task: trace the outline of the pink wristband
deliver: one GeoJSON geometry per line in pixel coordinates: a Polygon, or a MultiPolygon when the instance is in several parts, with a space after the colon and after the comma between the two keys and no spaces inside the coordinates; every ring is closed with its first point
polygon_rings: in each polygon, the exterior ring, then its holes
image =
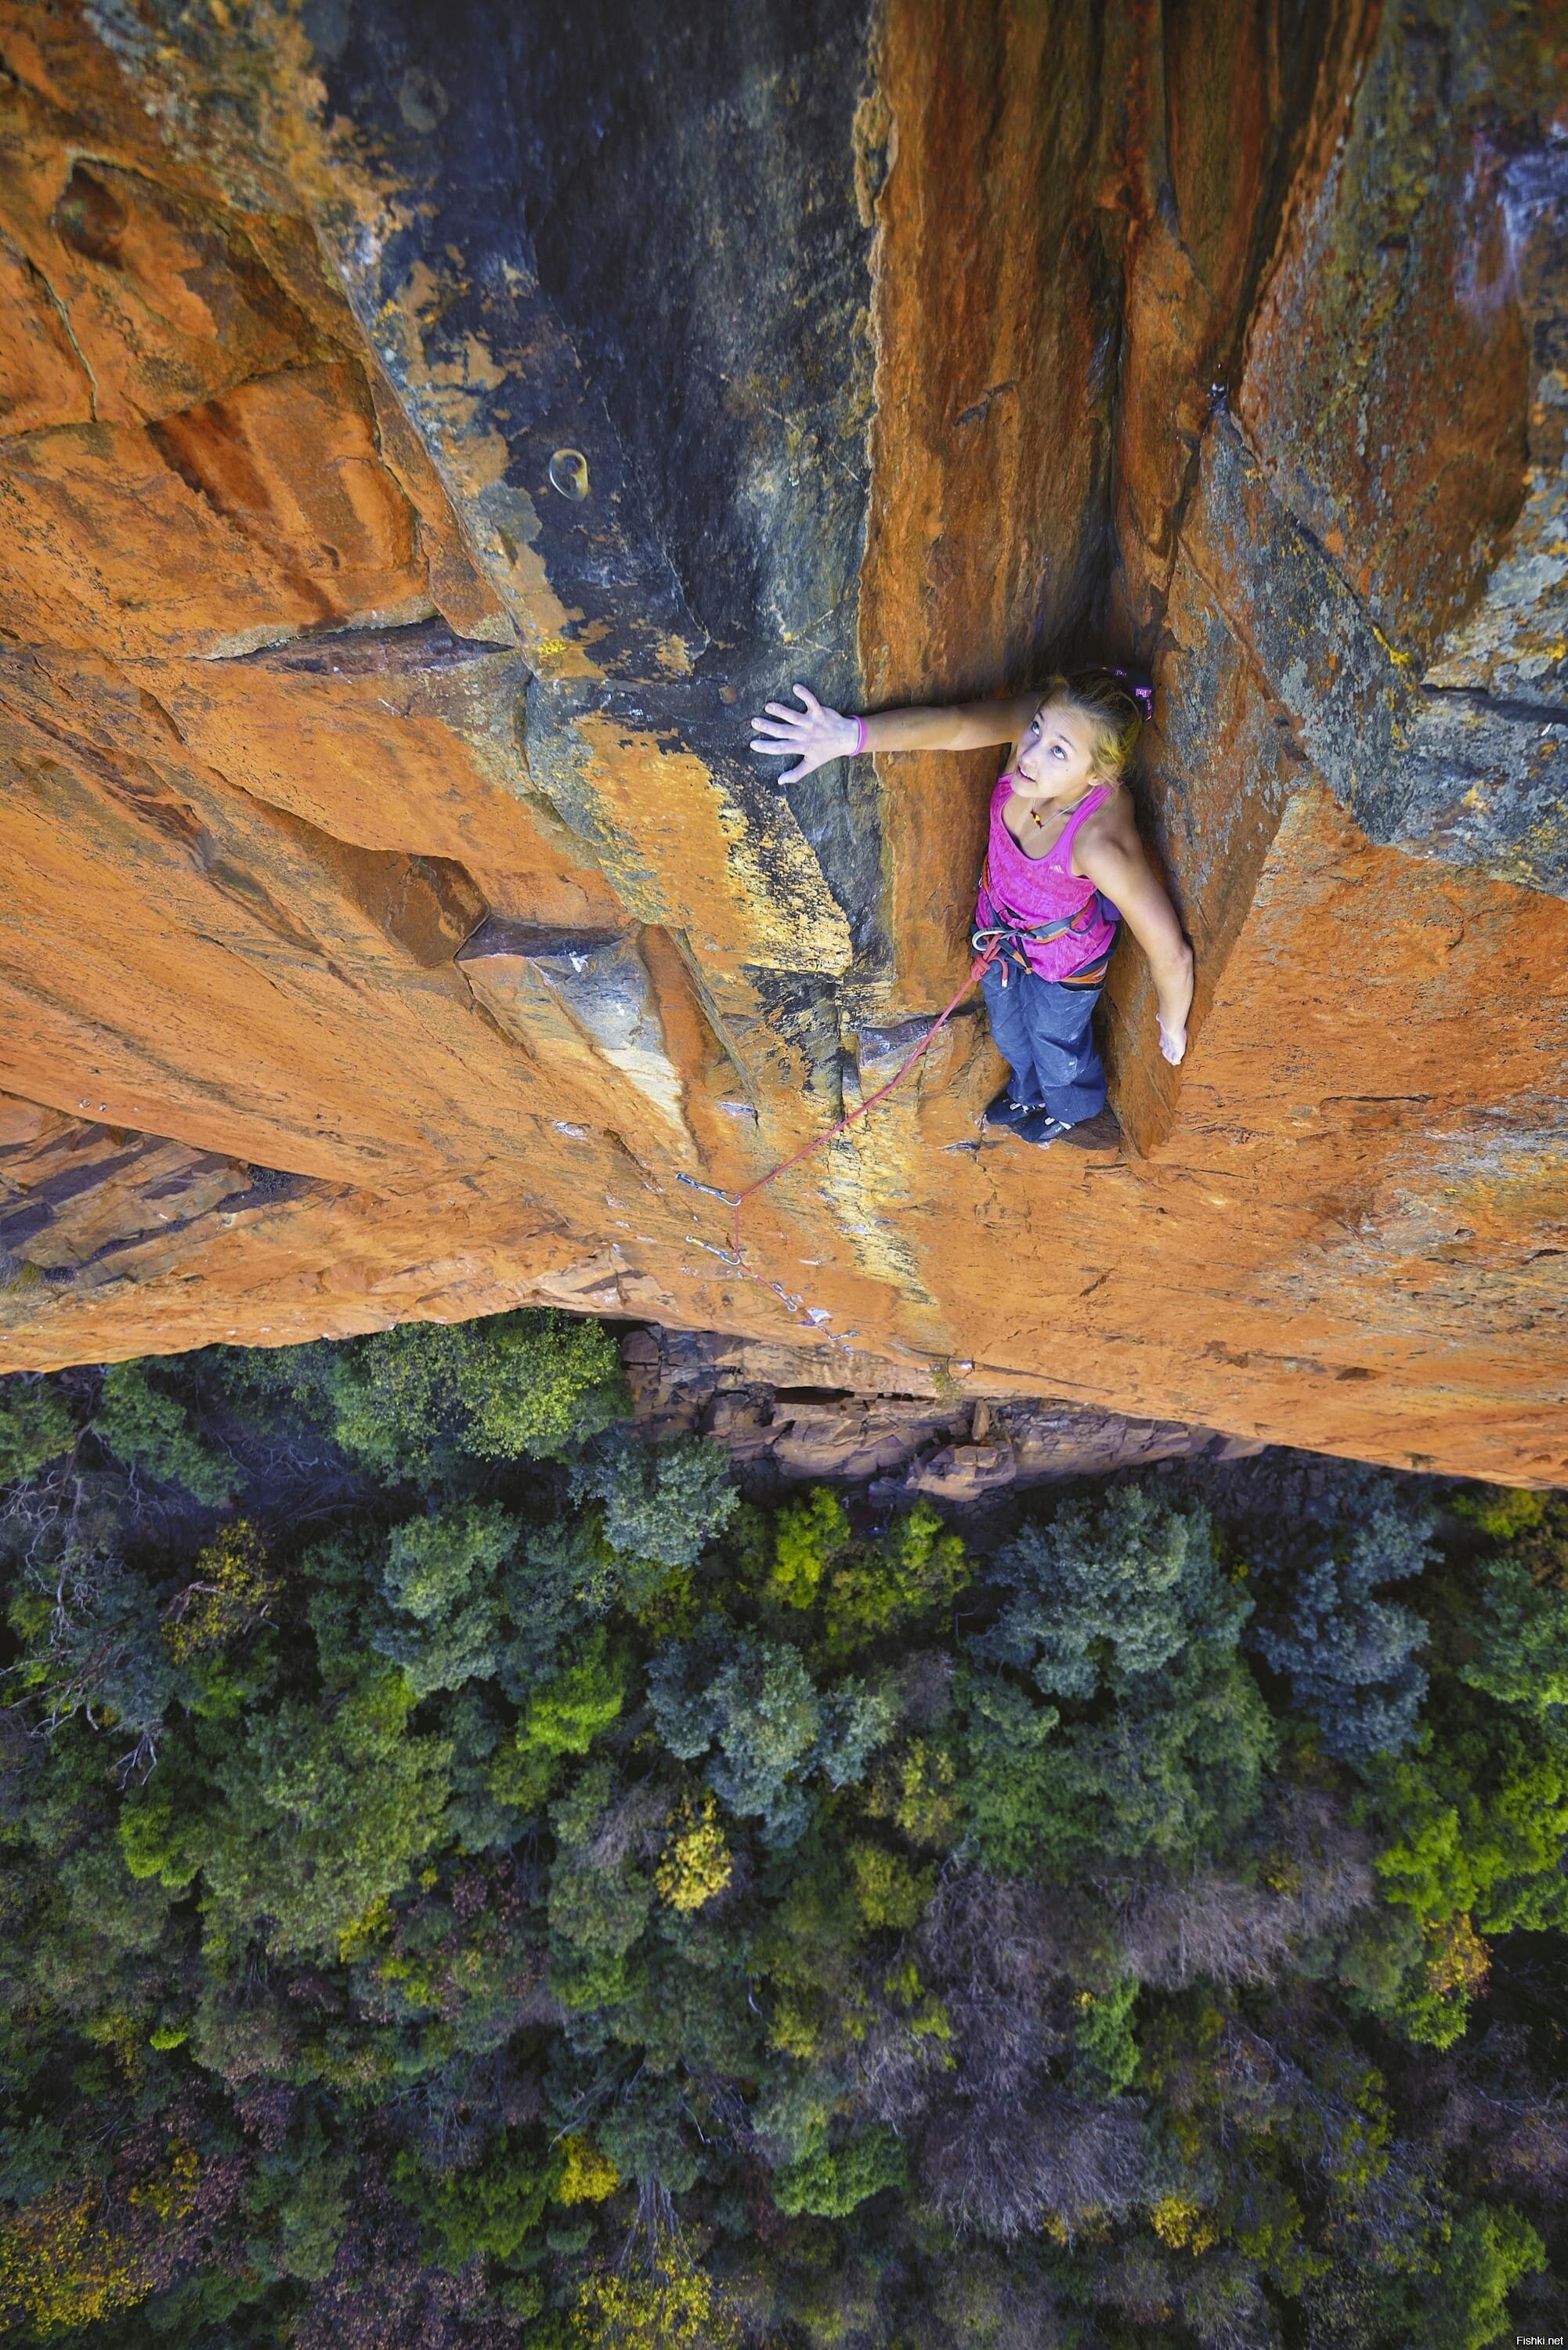
{"type": "Polygon", "coordinates": [[[855,754],[858,755],[864,752],[866,745],[866,723],[864,717],[858,715],[855,721],[857,731],[857,739],[855,754]]]}

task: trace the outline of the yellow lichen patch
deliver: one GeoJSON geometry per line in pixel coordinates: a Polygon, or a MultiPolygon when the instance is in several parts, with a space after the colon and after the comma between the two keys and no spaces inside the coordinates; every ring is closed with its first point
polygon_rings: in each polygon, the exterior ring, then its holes
{"type": "Polygon", "coordinates": [[[577,731],[589,754],[585,777],[615,832],[635,848],[647,905],[643,917],[688,932],[699,952],[733,962],[797,971],[836,972],[846,968],[852,952],[848,925],[828,889],[815,854],[784,797],[759,794],[755,805],[743,806],[693,753],[667,748],[650,735],[628,733],[624,725],[596,712],[578,719],[577,731]]]}
{"type": "Polygon", "coordinates": [[[484,570],[519,630],[525,657],[536,673],[560,679],[597,679],[604,672],[570,631],[583,615],[566,608],[551,585],[535,543],[538,534],[538,516],[527,494],[500,480],[476,493],[472,516],[484,570]]]}

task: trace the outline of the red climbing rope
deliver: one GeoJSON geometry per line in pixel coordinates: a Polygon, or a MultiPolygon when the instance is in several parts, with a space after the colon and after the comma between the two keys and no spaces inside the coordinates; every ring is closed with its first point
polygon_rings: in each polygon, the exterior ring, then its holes
{"type": "Polygon", "coordinates": [[[833,1140],[887,1097],[928,1051],[956,1010],[1002,951],[1006,939],[1000,934],[978,954],[964,982],[919,1043],[907,1056],[890,1080],[825,1133],[814,1138],[756,1180],[740,1191],[733,1197],[732,1231],[733,1249],[737,1259],[741,1256],[741,1213],[745,1201],[777,1178],[833,1140]]]}

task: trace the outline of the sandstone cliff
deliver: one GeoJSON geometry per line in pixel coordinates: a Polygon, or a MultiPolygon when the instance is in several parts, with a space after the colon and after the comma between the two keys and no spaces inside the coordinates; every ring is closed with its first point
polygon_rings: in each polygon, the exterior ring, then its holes
{"type": "Polygon", "coordinates": [[[0,7],[0,1347],[10,1368],[551,1303],[778,1341],[851,1347],[925,1378],[1524,1482],[1563,1479],[1568,693],[1568,13],[1448,0],[1408,13],[1355,0],[919,0],[419,6],[416,1],[4,0],[0,7]],[[1070,1159],[976,1139],[998,1065],[971,1008],[893,1103],[753,1202],[738,1264],[721,1194],[747,1183],[881,1082],[961,976],[987,762],[852,761],[784,792],[745,750],[751,707],[799,675],[849,706],[1023,684],[1055,653],[1113,646],[1152,664],[1160,702],[1139,792],[1199,962],[1194,1050],[1166,1070],[1137,953],[1121,951],[1106,1038],[1127,1149],[1070,1159]]]}

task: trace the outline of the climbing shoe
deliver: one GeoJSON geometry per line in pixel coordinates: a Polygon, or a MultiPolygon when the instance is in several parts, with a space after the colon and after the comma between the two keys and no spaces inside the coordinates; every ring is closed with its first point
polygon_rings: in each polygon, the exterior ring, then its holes
{"type": "Polygon", "coordinates": [[[1053,1117],[1045,1108],[1040,1107],[1011,1128],[1020,1139],[1037,1147],[1046,1147],[1071,1135],[1073,1128],[1064,1122],[1053,1117]]]}
{"type": "Polygon", "coordinates": [[[1016,1133],[1029,1118],[1043,1115],[1043,1106],[1038,1104],[1019,1104],[1005,1088],[988,1106],[981,1118],[982,1130],[997,1129],[1016,1133]]]}

